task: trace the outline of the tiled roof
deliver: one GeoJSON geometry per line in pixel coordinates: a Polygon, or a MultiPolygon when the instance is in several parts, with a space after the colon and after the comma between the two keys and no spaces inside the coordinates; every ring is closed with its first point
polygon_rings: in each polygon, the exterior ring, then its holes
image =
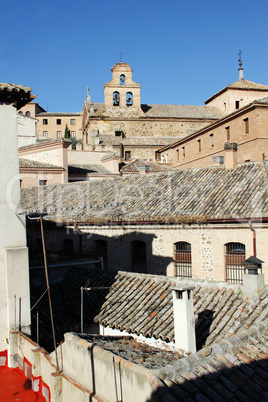
{"type": "Polygon", "coordinates": [[[37,161],[30,160],[22,158],[20,158],[19,161],[19,166],[20,168],[29,169],[43,169],[64,170],[63,167],[56,165],[45,163],[37,161]]]}
{"type": "MultiPolygon", "coordinates": [[[[156,118],[171,118],[194,119],[218,119],[224,116],[223,113],[214,107],[203,106],[187,105],[164,105],[160,104],[156,105],[150,104],[142,104],[141,108],[144,113],[141,117],[156,118]]],[[[94,113],[94,117],[100,117],[103,115],[107,115],[106,109],[104,103],[93,103],[94,113]]]]}
{"type": "Polygon", "coordinates": [[[147,166],[149,167],[149,172],[154,172],[154,173],[158,172],[162,172],[173,171],[174,173],[174,168],[168,167],[162,164],[153,163],[148,161],[144,161],[140,159],[136,159],[136,160],[124,166],[121,170],[122,173],[140,173],[140,168],[147,166]]]}
{"type": "Polygon", "coordinates": [[[12,84],[6,83],[0,83],[0,101],[3,102],[13,103],[17,108],[18,109],[30,102],[30,101],[36,97],[37,96],[35,96],[31,94],[32,88],[21,85],[12,84]]]}
{"type": "Polygon", "coordinates": [[[172,365],[154,371],[169,387],[174,396],[180,401],[261,401],[268,401],[268,326],[268,319],[262,324],[258,324],[237,334],[225,339],[218,343],[214,343],[212,348],[205,348],[194,354],[186,358],[175,360],[172,365]]]}
{"type": "Polygon", "coordinates": [[[43,145],[45,146],[48,145],[58,144],[65,143],[71,144],[72,142],[71,140],[63,138],[59,138],[61,139],[47,139],[37,140],[36,143],[23,146],[18,149],[21,150],[33,149],[37,147],[39,147],[43,145]]]}
{"type": "Polygon", "coordinates": [[[218,285],[195,280],[187,280],[143,274],[119,272],[113,285],[99,314],[94,319],[102,325],[135,334],[158,339],[169,342],[174,340],[172,289],[176,284],[190,284],[195,286],[193,293],[197,345],[198,349],[204,345],[210,345],[214,342],[223,338],[227,335],[234,333],[251,325],[261,322],[268,317],[268,287],[263,288],[254,299],[244,300],[242,293],[242,287],[222,283],[218,285]]]}
{"type": "Polygon", "coordinates": [[[68,173],[76,175],[76,174],[81,175],[86,175],[84,174],[91,175],[112,175],[113,173],[101,165],[91,165],[85,164],[87,165],[82,164],[80,165],[77,164],[73,165],[69,165],[68,168],[68,173]]]}
{"type": "Polygon", "coordinates": [[[25,188],[21,190],[21,200],[22,210],[27,213],[46,210],[48,214],[47,219],[57,222],[86,222],[91,223],[99,220],[103,223],[111,221],[133,221],[176,222],[185,222],[184,217],[188,222],[201,221],[212,219],[221,219],[260,218],[268,216],[267,178],[268,166],[266,161],[240,164],[236,169],[229,171],[222,167],[199,168],[149,175],[132,175],[116,178],[82,182],[78,183],[25,188]]]}
{"type": "Polygon", "coordinates": [[[218,119],[223,117],[223,113],[218,110],[217,108],[213,107],[202,106],[188,105],[141,105],[142,109],[144,112],[146,117],[167,117],[172,118],[172,117],[176,118],[199,119],[218,119]]]}

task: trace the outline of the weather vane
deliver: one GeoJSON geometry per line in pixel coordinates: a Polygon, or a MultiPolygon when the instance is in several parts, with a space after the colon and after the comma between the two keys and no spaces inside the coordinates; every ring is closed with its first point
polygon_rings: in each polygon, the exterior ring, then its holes
{"type": "Polygon", "coordinates": [[[241,49],[239,49],[239,54],[238,52],[239,59],[238,60],[240,68],[242,65],[242,61],[241,57],[242,53],[241,49]]]}
{"type": "Polygon", "coordinates": [[[123,54],[120,50],[119,54],[120,58],[120,62],[122,62],[122,58],[123,54]]]}

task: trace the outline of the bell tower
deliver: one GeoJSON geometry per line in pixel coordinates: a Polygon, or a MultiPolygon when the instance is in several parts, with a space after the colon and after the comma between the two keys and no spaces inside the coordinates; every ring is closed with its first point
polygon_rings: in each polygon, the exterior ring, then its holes
{"type": "Polygon", "coordinates": [[[140,90],[141,86],[137,83],[132,80],[132,71],[131,67],[127,64],[121,61],[120,63],[115,64],[111,70],[113,75],[112,80],[105,84],[104,83],[104,88],[105,104],[106,108],[113,109],[114,112],[118,111],[122,112],[124,110],[129,112],[132,111],[137,113],[137,111],[141,111],[141,107],[140,90]]]}

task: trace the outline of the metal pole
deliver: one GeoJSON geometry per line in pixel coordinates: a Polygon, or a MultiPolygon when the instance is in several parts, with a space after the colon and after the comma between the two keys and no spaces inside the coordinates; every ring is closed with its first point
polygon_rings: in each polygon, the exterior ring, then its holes
{"type": "Polygon", "coordinates": [[[81,287],[81,332],[83,335],[83,287],[81,287]]]}
{"type": "Polygon", "coordinates": [[[16,295],[14,295],[14,328],[16,331],[16,295]]]}
{"type": "Polygon", "coordinates": [[[59,367],[57,351],[56,344],[55,332],[54,327],[54,323],[53,316],[51,299],[49,282],[47,265],[46,252],[45,247],[44,234],[43,229],[42,216],[40,216],[41,235],[42,239],[43,253],[44,259],[44,263],[46,279],[47,288],[49,304],[50,314],[52,329],[54,345],[56,361],[57,370],[59,373],[59,367]]]}
{"type": "Polygon", "coordinates": [[[39,313],[37,310],[37,319],[36,323],[37,327],[37,344],[39,348],[39,313]]]}
{"type": "Polygon", "coordinates": [[[21,298],[19,298],[19,330],[21,333],[21,298]]]}

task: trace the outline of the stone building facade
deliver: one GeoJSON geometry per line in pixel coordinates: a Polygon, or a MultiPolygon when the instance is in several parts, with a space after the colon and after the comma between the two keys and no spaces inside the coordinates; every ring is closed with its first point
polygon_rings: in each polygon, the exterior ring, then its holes
{"type": "Polygon", "coordinates": [[[123,162],[139,158],[150,160],[155,160],[155,153],[158,148],[177,139],[182,138],[199,129],[217,120],[225,114],[212,106],[162,105],[155,105],[141,104],[140,85],[132,80],[132,69],[127,63],[119,62],[112,69],[113,79],[104,85],[105,103],[93,103],[89,94],[84,105],[83,120],[84,149],[97,151],[102,150],[116,151],[123,162]]]}

